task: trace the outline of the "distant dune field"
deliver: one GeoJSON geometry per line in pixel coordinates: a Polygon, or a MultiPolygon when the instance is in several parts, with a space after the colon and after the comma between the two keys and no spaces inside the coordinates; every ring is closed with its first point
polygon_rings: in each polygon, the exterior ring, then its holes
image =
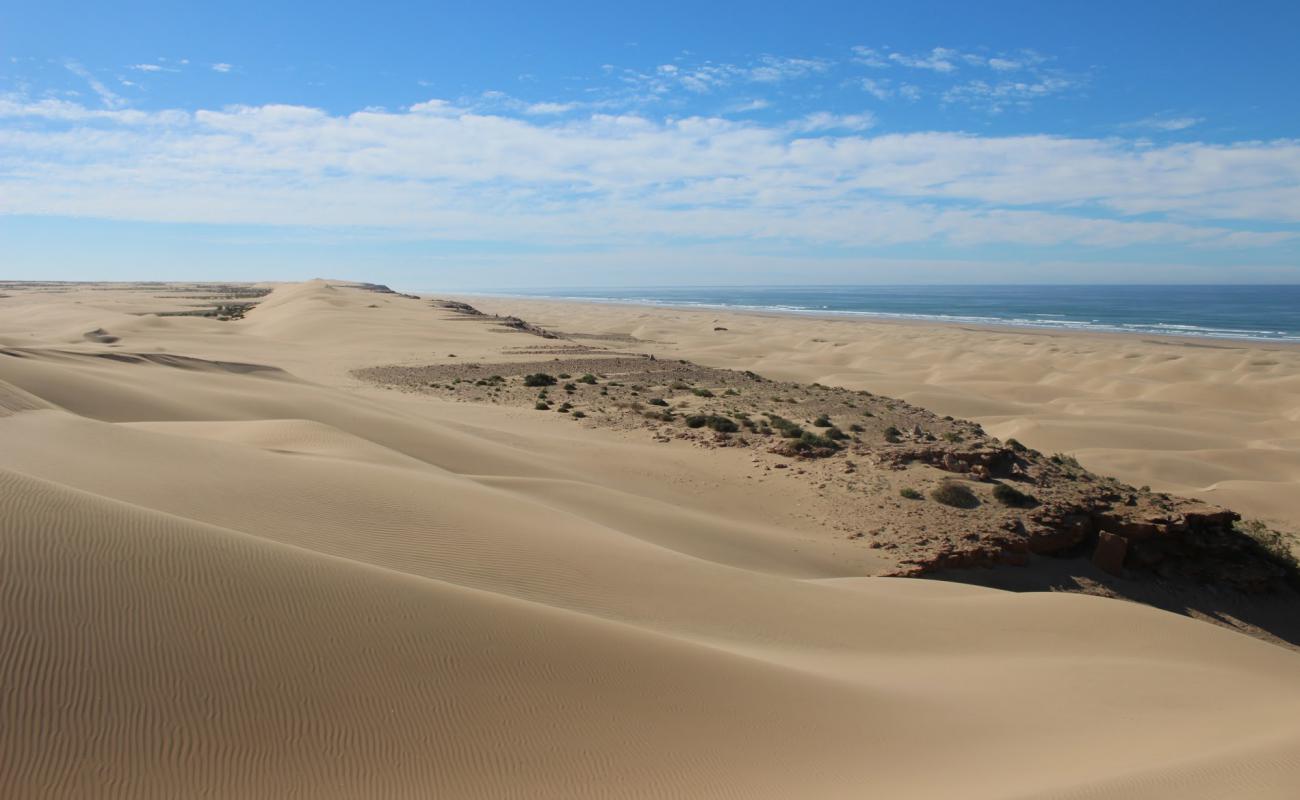
{"type": "MultiPolygon", "coordinates": [[[[757,483],[740,449],[705,450],[510,406],[464,403],[373,387],[350,371],[381,364],[507,361],[545,339],[467,322],[420,299],[318,280],[274,287],[239,319],[155,313],[204,311],[210,287],[6,286],[0,302],[0,797],[933,798],[1294,798],[1300,783],[1300,654],[1210,624],[1129,602],[1065,593],[1016,593],[936,581],[876,577],[890,557],[831,535],[810,513],[820,490],[807,482],[757,483]]],[[[626,333],[625,349],[901,396],[1045,450],[1070,450],[1091,468],[1290,523],[1300,521],[1300,354],[1293,350],[825,321],[477,298],[479,307],[566,332],[626,333]]]]}
{"type": "Polygon", "coordinates": [[[1300,531],[1300,347],[1284,344],[1000,328],[685,309],[526,299],[477,297],[467,298],[486,311],[523,315],[535,323],[560,329],[621,332],[655,342],[655,349],[715,365],[754,370],[776,377],[869,389],[947,414],[974,419],[996,436],[1017,438],[1046,452],[1068,451],[1093,470],[1141,485],[1222,504],[1300,531]]]}

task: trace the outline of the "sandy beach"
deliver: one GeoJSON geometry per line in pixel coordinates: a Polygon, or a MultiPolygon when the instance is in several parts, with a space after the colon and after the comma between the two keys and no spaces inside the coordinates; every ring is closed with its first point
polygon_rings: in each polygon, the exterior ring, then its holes
{"type": "MultiPolygon", "coordinates": [[[[888,577],[898,557],[828,523],[827,502],[849,492],[874,503],[859,480],[947,480],[931,466],[889,471],[828,458],[813,462],[598,423],[602,380],[571,392],[585,418],[514,404],[485,378],[474,402],[448,377],[419,392],[362,377],[373,367],[463,368],[591,356],[595,348],[897,398],[1043,452],[1072,454],[1093,473],[1220,505],[1279,526],[1300,527],[1300,350],[1278,346],[462,296],[483,313],[518,316],[554,339],[411,297],[337,280],[253,287],[148,284],[0,285],[0,765],[0,794],[9,797],[492,797],[1291,798],[1300,784],[1300,652],[1231,629],[1134,602],[1070,592],[1012,592],[946,581],[888,577]],[[839,483],[807,479],[833,466],[839,483]]],[[[523,385],[502,367],[502,385],[523,385]]]]}

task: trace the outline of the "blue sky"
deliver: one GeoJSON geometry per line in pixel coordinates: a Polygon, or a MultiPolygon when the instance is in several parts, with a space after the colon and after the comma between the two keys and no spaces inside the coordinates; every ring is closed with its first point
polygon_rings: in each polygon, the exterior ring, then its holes
{"type": "Polygon", "coordinates": [[[219,3],[46,3],[0,2],[0,273],[6,278],[297,278],[323,275],[375,280],[410,289],[706,283],[1300,282],[1300,51],[1294,41],[1300,10],[1295,3],[653,3],[219,3]]]}

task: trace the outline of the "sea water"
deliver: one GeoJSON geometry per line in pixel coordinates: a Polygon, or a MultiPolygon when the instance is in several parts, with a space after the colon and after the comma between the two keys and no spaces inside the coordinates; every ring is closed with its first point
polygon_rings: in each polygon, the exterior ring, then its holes
{"type": "Polygon", "coordinates": [[[1058,285],[801,286],[514,289],[490,294],[693,307],[912,319],[948,322],[1273,341],[1300,341],[1300,285],[1102,285],[1092,286],[1058,285]]]}

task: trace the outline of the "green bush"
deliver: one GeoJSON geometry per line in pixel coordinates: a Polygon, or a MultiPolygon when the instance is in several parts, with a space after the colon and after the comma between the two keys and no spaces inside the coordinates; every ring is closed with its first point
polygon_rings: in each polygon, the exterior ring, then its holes
{"type": "Polygon", "coordinates": [[[645,401],[650,405],[667,407],[669,404],[667,401],[661,398],[652,398],[645,401]]]}
{"type": "Polygon", "coordinates": [[[923,499],[923,495],[916,489],[909,487],[900,490],[900,496],[906,499],[915,500],[919,500],[923,499]]]}
{"type": "MultiPolygon", "coordinates": [[[[819,457],[832,455],[840,449],[838,444],[826,437],[805,430],[799,436],[777,448],[778,452],[805,457],[819,457]]],[[[788,435],[783,430],[783,435],[788,435]]]]}
{"type": "Polygon", "coordinates": [[[555,385],[557,381],[556,377],[543,373],[528,374],[524,378],[524,385],[530,387],[538,387],[555,385]]]}
{"type": "Polygon", "coordinates": [[[932,490],[930,494],[931,498],[937,502],[953,507],[969,509],[979,505],[978,499],[968,487],[955,481],[944,481],[932,490]]]}
{"type": "Polygon", "coordinates": [[[998,483],[993,490],[993,497],[1006,506],[1022,508],[1038,504],[1036,498],[1005,483],[998,483]]]}
{"type": "Polygon", "coordinates": [[[549,403],[545,401],[539,401],[534,405],[535,410],[550,410],[551,407],[549,403]]]}
{"type": "Polygon", "coordinates": [[[812,423],[814,427],[828,428],[832,426],[832,423],[827,414],[821,414],[812,423]]]}
{"type": "Polygon", "coordinates": [[[596,376],[590,373],[588,373],[577,379],[577,382],[585,384],[595,384],[597,381],[596,376]]]}
{"type": "Polygon", "coordinates": [[[901,433],[897,427],[891,425],[884,430],[884,437],[888,442],[895,443],[900,440],[901,433]]]}
{"type": "Polygon", "coordinates": [[[732,420],[724,416],[696,414],[688,416],[684,419],[688,427],[695,428],[707,427],[717,432],[724,433],[733,433],[739,431],[739,426],[732,420]]]}
{"type": "Polygon", "coordinates": [[[1028,448],[1014,438],[1006,440],[1006,444],[1013,452],[1025,452],[1028,448]]]}
{"type": "Polygon", "coordinates": [[[698,397],[711,398],[715,396],[713,392],[706,388],[694,388],[691,393],[698,397]]]}
{"type": "Polygon", "coordinates": [[[574,418],[585,418],[586,414],[580,410],[574,410],[571,415],[574,418]]]}
{"type": "Polygon", "coordinates": [[[952,443],[958,443],[963,441],[963,437],[958,433],[950,431],[944,433],[942,437],[945,441],[952,443]]]}
{"type": "Polygon", "coordinates": [[[804,431],[800,436],[800,443],[815,448],[824,448],[838,450],[839,446],[832,438],[816,434],[810,431],[804,431]]]}

